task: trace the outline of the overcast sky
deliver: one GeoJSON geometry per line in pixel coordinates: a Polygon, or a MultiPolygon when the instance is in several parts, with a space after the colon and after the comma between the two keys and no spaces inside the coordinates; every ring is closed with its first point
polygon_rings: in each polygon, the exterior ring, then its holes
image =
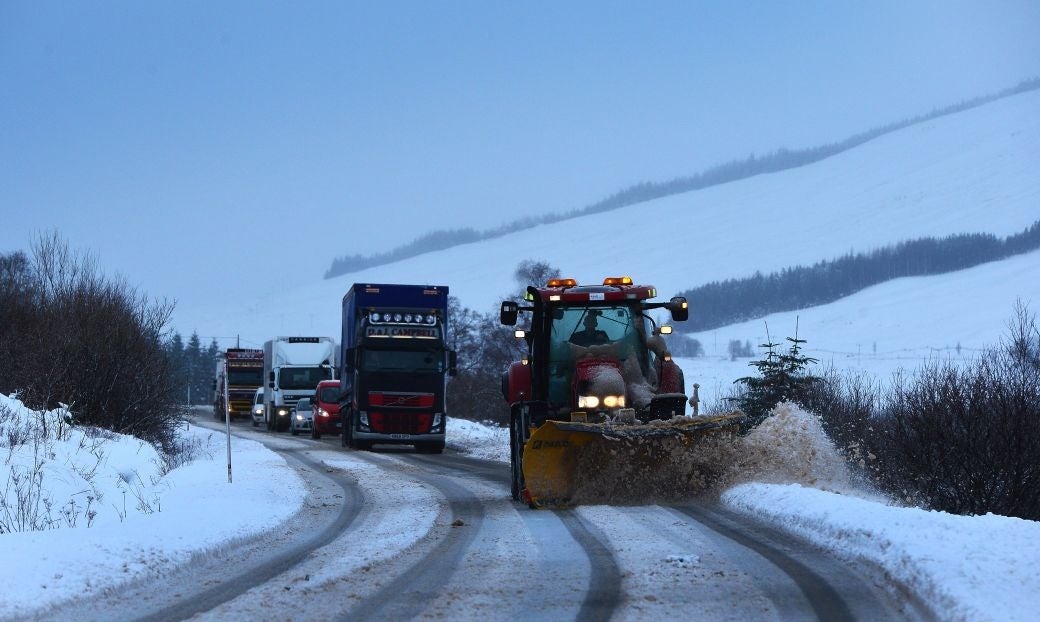
{"type": "Polygon", "coordinates": [[[754,153],[818,145],[1040,76],[1040,5],[1033,0],[961,2],[541,2],[308,2],[57,3],[0,1],[0,253],[27,248],[35,233],[56,229],[75,248],[95,253],[106,272],[121,274],[153,296],[174,298],[183,306],[205,297],[277,290],[284,282],[318,280],[335,255],[386,251],[435,228],[491,227],[523,216],[581,208],[635,182],[664,180],[754,153]]]}

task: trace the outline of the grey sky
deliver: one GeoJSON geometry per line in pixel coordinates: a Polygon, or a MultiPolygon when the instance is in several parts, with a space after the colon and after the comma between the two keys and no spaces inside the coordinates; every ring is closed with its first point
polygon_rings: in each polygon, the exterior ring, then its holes
{"type": "Polygon", "coordinates": [[[168,296],[185,305],[205,297],[277,290],[284,282],[317,280],[335,255],[385,251],[434,228],[491,227],[522,216],[579,208],[638,181],[668,179],[749,154],[824,143],[1040,76],[1040,6],[1035,2],[659,2],[487,3],[483,2],[299,3],[214,2],[0,3],[0,253],[26,248],[33,233],[56,228],[74,247],[95,252],[107,272],[119,272],[153,296],[168,296]]]}

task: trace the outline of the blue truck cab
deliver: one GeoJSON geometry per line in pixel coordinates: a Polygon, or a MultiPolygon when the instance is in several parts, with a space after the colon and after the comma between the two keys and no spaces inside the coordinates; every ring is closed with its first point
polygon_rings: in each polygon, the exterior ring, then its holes
{"type": "Polygon", "coordinates": [[[340,411],[343,432],[341,439],[344,446],[368,450],[375,444],[408,444],[425,453],[440,453],[445,446],[446,408],[445,397],[448,377],[456,374],[456,353],[447,347],[448,305],[448,286],[389,284],[354,284],[343,297],[340,411]]]}

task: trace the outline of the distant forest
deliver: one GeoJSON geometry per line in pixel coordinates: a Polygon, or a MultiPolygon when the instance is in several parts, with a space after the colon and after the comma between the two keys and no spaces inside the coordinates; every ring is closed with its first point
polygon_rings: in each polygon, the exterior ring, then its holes
{"type": "MultiPolygon", "coordinates": [[[[751,277],[710,283],[681,293],[690,301],[691,313],[688,322],[676,324],[675,329],[687,332],[697,332],[765,316],[772,313],[790,311],[832,302],[868,287],[896,278],[939,274],[963,269],[1040,248],[1040,219],[1023,232],[1000,239],[990,234],[960,234],[939,239],[925,238],[904,242],[867,253],[849,254],[838,259],[820,262],[810,267],[799,266],[763,276],[760,272],[751,277]]],[[[966,293],[966,303],[970,304],[970,293],[966,293]]]]}
{"type": "Polygon", "coordinates": [[[593,204],[564,213],[519,219],[496,228],[480,231],[470,228],[438,230],[425,234],[407,244],[383,253],[366,256],[356,254],[335,258],[323,277],[329,278],[465,244],[499,237],[545,224],[550,224],[587,215],[605,212],[639,203],[748,178],[761,174],[777,172],[811,164],[858,146],[885,134],[940,117],[970,109],[1006,97],[1040,88],[1040,78],[1034,78],[993,95],[979,97],[903,121],[873,129],[832,144],[799,150],[790,150],[783,148],[764,156],[751,155],[745,160],[728,162],[693,175],[662,182],[643,182],[623,189],[609,197],[593,204]]]}

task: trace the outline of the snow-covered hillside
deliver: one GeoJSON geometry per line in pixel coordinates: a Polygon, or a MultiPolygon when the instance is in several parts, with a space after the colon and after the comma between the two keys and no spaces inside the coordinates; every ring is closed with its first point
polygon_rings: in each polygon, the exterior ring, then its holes
{"type": "Polygon", "coordinates": [[[790,344],[784,338],[796,336],[807,340],[804,353],[819,360],[820,365],[862,371],[885,383],[899,370],[912,370],[931,360],[963,361],[993,346],[1006,336],[1018,302],[1028,305],[1028,310],[1040,316],[1040,250],[946,275],[898,279],[866,289],[834,303],[792,312],[782,313],[691,335],[703,344],[707,356],[679,360],[689,383],[699,382],[701,398],[707,403],[728,392],[735,378],[751,374],[749,359],[730,360],[726,351],[730,340],[749,341],[755,347],[768,339],[785,351],[790,344]]]}
{"type": "MultiPolygon", "coordinates": [[[[215,301],[211,309],[178,309],[174,318],[176,330],[242,340],[243,345],[255,345],[276,334],[339,335],[341,297],[352,282],[399,282],[447,284],[466,306],[483,311],[495,309],[499,300],[517,287],[512,272],[523,259],[545,260],[581,282],[598,282],[603,276],[622,274],[656,285],[663,296],[713,280],[747,275],[832,258],[851,251],[865,251],[911,238],[984,231],[1002,236],[1020,231],[1040,218],[1040,92],[1033,91],[888,134],[855,149],[810,166],[671,197],[472,244],[328,280],[301,276],[299,284],[280,284],[274,292],[257,283],[255,300],[215,301]]],[[[965,272],[887,283],[835,304],[800,313],[802,332],[814,349],[842,356],[899,352],[908,348],[977,347],[997,340],[1015,299],[1038,300],[1034,275],[1040,273],[1040,253],[1031,254],[965,272]]],[[[707,350],[724,352],[728,338],[749,339],[757,343],[765,330],[761,320],[699,335],[707,350]]],[[[793,313],[769,321],[775,337],[793,334],[793,313]]],[[[327,232],[340,253],[351,251],[343,243],[365,231],[327,232]]]]}

